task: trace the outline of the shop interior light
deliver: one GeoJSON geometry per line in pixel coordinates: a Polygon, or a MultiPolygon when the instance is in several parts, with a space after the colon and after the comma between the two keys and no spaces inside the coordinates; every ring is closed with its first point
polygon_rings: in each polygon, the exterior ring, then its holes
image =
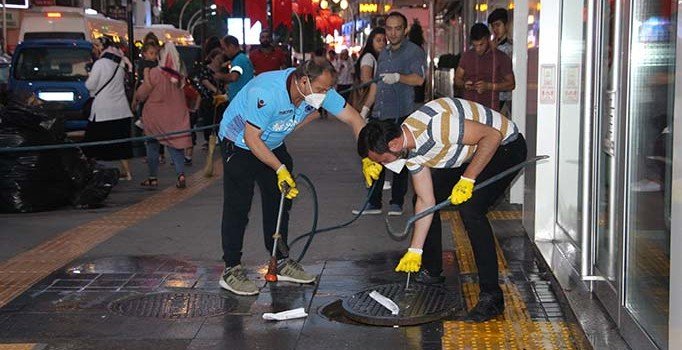
{"type": "Polygon", "coordinates": [[[343,10],[347,9],[349,5],[347,0],[341,0],[340,2],[340,6],[342,10],[343,10]]]}
{"type": "Polygon", "coordinates": [[[323,9],[327,9],[329,6],[329,4],[327,0],[321,0],[320,3],[320,8],[323,9]]]}
{"type": "Polygon", "coordinates": [[[49,12],[45,15],[49,18],[60,18],[62,17],[62,13],[58,12],[49,12]]]}
{"type": "Polygon", "coordinates": [[[334,4],[338,4],[340,0],[332,0],[334,4]]]}
{"type": "Polygon", "coordinates": [[[211,10],[215,10],[217,9],[217,5],[216,4],[212,4],[211,6],[210,4],[210,8],[211,10]]]}

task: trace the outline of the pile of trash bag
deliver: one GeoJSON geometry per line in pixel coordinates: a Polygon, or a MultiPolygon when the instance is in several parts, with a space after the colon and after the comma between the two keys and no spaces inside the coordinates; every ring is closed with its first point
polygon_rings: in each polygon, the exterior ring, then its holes
{"type": "MultiPolygon", "coordinates": [[[[69,148],[39,151],[0,153],[0,212],[33,212],[53,209],[67,205],[83,208],[99,207],[108,196],[112,188],[118,183],[119,170],[115,168],[104,168],[93,162],[88,161],[79,148],[69,148]]],[[[63,131],[61,120],[48,115],[39,108],[12,104],[0,110],[0,148],[61,144],[70,142],[63,131]]]]}

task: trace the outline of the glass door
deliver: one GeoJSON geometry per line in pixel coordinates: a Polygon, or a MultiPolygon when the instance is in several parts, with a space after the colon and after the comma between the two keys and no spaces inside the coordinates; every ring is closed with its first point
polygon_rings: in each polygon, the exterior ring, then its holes
{"type": "MultiPolygon", "coordinates": [[[[564,1],[562,7],[561,36],[561,59],[559,71],[560,75],[558,156],[558,165],[559,169],[557,181],[557,225],[560,229],[576,247],[581,247],[582,234],[581,227],[582,221],[581,190],[583,161],[582,157],[584,102],[582,95],[585,82],[586,44],[587,40],[586,25],[583,16],[586,6],[585,1],[564,1]]],[[[564,240],[559,236],[558,241],[564,240]]]]}
{"type": "Polygon", "coordinates": [[[615,1],[605,1],[602,6],[601,48],[600,53],[597,57],[600,61],[600,84],[603,88],[598,111],[598,121],[595,125],[598,137],[596,147],[597,151],[595,155],[597,162],[597,197],[594,207],[597,211],[596,220],[596,239],[595,272],[608,280],[615,294],[616,267],[617,265],[619,233],[616,226],[618,218],[617,201],[617,177],[616,162],[618,127],[623,121],[623,114],[620,110],[619,103],[622,93],[619,76],[621,60],[614,58],[614,52],[620,52],[620,35],[618,35],[620,27],[616,17],[619,13],[615,1]]]}
{"type": "Polygon", "coordinates": [[[630,56],[628,74],[629,84],[628,117],[626,155],[626,227],[624,283],[624,309],[660,348],[667,348],[668,339],[670,238],[670,219],[673,105],[674,101],[676,17],[672,10],[677,1],[667,0],[632,0],[631,11],[630,56]]]}

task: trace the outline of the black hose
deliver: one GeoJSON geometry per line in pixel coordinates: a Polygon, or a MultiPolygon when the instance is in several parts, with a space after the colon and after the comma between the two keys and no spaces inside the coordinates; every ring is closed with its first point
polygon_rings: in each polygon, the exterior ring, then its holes
{"type": "Polygon", "coordinates": [[[341,224],[319,229],[317,229],[319,214],[319,205],[316,190],[309,178],[303,174],[298,174],[296,178],[300,178],[310,186],[313,197],[313,223],[310,231],[295,238],[289,245],[290,247],[306,237],[308,237],[303,249],[299,255],[298,259],[295,261],[299,262],[303,259],[316,234],[335,230],[343,228],[355,222],[358,218],[362,216],[364,211],[369,204],[370,199],[377,186],[378,181],[375,180],[369,191],[362,206],[362,210],[351,219],[348,221],[341,224]]]}

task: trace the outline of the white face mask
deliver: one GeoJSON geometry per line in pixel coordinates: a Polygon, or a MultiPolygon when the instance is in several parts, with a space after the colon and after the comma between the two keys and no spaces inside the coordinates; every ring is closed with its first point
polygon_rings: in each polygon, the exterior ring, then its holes
{"type": "MultiPolygon", "coordinates": [[[[307,95],[304,95],[304,99],[306,103],[316,109],[319,109],[322,105],[326,97],[326,93],[314,93],[310,84],[310,83],[309,84],[309,88],[311,93],[307,95]]],[[[303,95],[303,93],[298,86],[298,84],[296,84],[296,86],[299,92],[303,95]]],[[[308,81],[311,81],[309,77],[308,76],[308,81]]]]}
{"type": "Polygon", "coordinates": [[[401,172],[405,165],[407,161],[406,159],[398,159],[388,164],[384,164],[385,167],[390,170],[397,174],[401,172]]]}

